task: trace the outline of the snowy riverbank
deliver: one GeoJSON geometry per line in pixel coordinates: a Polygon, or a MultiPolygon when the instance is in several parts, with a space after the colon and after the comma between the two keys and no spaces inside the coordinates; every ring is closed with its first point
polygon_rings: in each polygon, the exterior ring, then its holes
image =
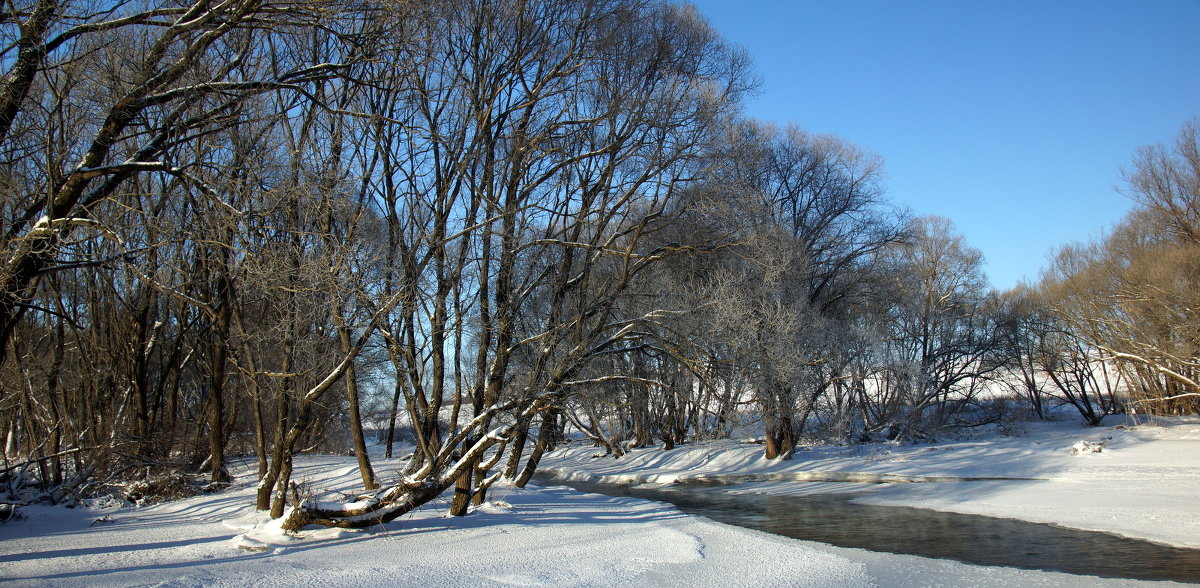
{"type": "MultiPolygon", "coordinates": [[[[436,503],[383,527],[360,532],[310,528],[295,536],[284,536],[252,510],[253,474],[244,468],[230,491],[147,507],[102,510],[29,507],[25,519],[0,525],[0,584],[27,586],[574,586],[1020,586],[1134,585],[1138,582],[993,567],[827,546],[716,524],[659,503],[581,493],[563,487],[495,488],[491,503],[464,518],[445,517],[445,503],[436,503]]],[[[1200,481],[1200,420],[1173,420],[1156,427],[1084,429],[1062,423],[1031,428],[1028,437],[909,447],[825,448],[802,452],[783,466],[758,459],[758,446],[694,445],[672,451],[638,450],[626,459],[590,458],[593,448],[569,447],[550,456],[551,465],[578,476],[631,480],[636,467],[648,468],[639,475],[664,481],[681,474],[815,470],[922,475],[1003,475],[1048,478],[1038,482],[1004,482],[963,495],[954,484],[900,484],[879,488],[868,500],[1059,522],[1182,544],[1194,544],[1200,509],[1184,495],[1200,481]],[[1070,456],[1065,449],[1076,441],[1110,436],[1102,453],[1070,456]]],[[[316,488],[353,490],[358,476],[351,458],[311,456],[299,460],[297,476],[316,488]]],[[[811,492],[812,483],[766,484],[771,492],[811,492]]],[[[377,463],[380,473],[393,472],[399,463],[377,463]]]]}
{"type": "Polygon", "coordinates": [[[853,488],[867,491],[857,500],[874,504],[915,507],[1024,520],[1106,532],[1178,546],[1200,547],[1200,507],[1195,498],[1200,485],[1200,418],[1185,417],[1136,422],[1125,417],[1109,417],[1101,427],[1088,428],[1071,421],[1026,424],[1024,433],[1015,437],[991,436],[973,440],[924,445],[877,444],[848,447],[800,448],[790,461],[765,460],[760,445],[731,442],[701,443],[666,452],[651,448],[634,450],[620,460],[595,456],[598,449],[577,443],[558,450],[544,461],[544,467],[563,479],[611,483],[665,483],[741,476],[759,480],[785,480],[740,487],[736,491],[787,494],[827,491],[831,486],[804,480],[892,481],[905,479],[1000,478],[1004,480],[957,483],[898,483],[853,488]]]}

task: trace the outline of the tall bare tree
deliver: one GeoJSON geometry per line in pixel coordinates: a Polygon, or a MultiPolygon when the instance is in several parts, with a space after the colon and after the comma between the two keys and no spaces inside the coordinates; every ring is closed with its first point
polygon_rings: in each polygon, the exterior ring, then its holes
{"type": "Polygon", "coordinates": [[[403,293],[396,329],[385,333],[405,381],[402,389],[419,444],[407,478],[353,505],[301,504],[284,524],[293,529],[308,523],[362,527],[391,519],[457,486],[451,512],[462,513],[502,472],[490,473],[518,434],[543,413],[557,411],[570,395],[609,377],[586,370],[598,357],[623,351],[626,341],[664,312],[658,308],[632,315],[621,304],[633,278],[672,251],[646,238],[662,226],[669,201],[698,172],[700,145],[709,139],[722,110],[744,88],[741,56],[726,49],[693,8],[656,3],[561,1],[496,6],[486,2],[433,6],[412,18],[416,35],[429,41],[415,50],[405,86],[418,90],[391,117],[405,124],[411,140],[393,145],[391,174],[380,178],[381,201],[390,206],[398,266],[404,268],[394,288],[403,293]],[[459,346],[474,341],[474,354],[459,346]]]}

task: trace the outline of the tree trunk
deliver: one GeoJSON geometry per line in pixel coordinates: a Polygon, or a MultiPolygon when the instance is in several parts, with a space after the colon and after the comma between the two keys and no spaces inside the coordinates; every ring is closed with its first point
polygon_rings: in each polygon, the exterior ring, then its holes
{"type": "Polygon", "coordinates": [[[526,443],[527,443],[530,422],[528,420],[519,426],[514,435],[514,440],[511,446],[509,455],[503,475],[506,479],[513,480],[517,478],[526,443]]]}
{"type": "Polygon", "coordinates": [[[454,492],[451,502],[449,513],[453,516],[466,516],[472,495],[474,466],[472,466],[465,468],[455,483],[454,492]]]}
{"type": "Polygon", "coordinates": [[[292,459],[291,452],[287,451],[283,458],[278,477],[275,484],[274,498],[270,508],[270,515],[273,519],[282,517],[286,503],[290,482],[290,476],[292,472],[292,459]]]}
{"type": "Polygon", "coordinates": [[[393,457],[393,446],[395,442],[395,433],[396,423],[399,412],[399,402],[402,394],[403,386],[403,382],[401,372],[397,369],[390,415],[385,444],[385,458],[390,459],[393,457]]]}
{"type": "Polygon", "coordinates": [[[350,425],[353,439],[355,453],[365,489],[372,490],[379,487],[375,477],[366,446],[359,404],[358,392],[354,367],[349,367],[346,376],[346,387],[348,396],[350,425]]]}
{"type": "Polygon", "coordinates": [[[523,470],[516,479],[515,485],[520,488],[524,488],[536,472],[544,453],[554,448],[558,437],[558,425],[557,421],[559,412],[557,409],[549,409],[543,413],[537,441],[523,470]]]}
{"type": "Polygon", "coordinates": [[[224,466],[225,446],[224,407],[224,387],[225,373],[223,367],[226,359],[223,342],[214,342],[214,347],[210,369],[209,438],[211,481],[215,483],[224,483],[229,481],[229,475],[224,466]]]}
{"type": "MultiPolygon", "coordinates": [[[[275,423],[272,442],[271,459],[265,475],[260,481],[257,489],[256,506],[257,510],[272,510],[272,491],[282,472],[283,462],[286,456],[285,443],[286,432],[288,428],[290,386],[286,385],[279,391],[275,406],[275,423]]],[[[290,363],[285,353],[284,369],[290,369],[290,363]]]]}

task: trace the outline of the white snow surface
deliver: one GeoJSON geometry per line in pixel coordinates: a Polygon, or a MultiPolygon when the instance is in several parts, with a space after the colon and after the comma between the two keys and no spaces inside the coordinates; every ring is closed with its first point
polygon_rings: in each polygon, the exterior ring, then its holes
{"type": "Polygon", "coordinates": [[[578,442],[551,454],[542,466],[562,479],[614,483],[670,483],[691,477],[753,474],[794,480],[741,485],[737,491],[773,494],[795,494],[827,491],[829,484],[798,483],[795,478],[841,477],[859,481],[930,477],[959,478],[1006,478],[1010,480],[933,483],[899,483],[846,486],[842,491],[862,491],[859,502],[1001,517],[1109,533],[1183,547],[1200,548],[1200,417],[1159,418],[1112,416],[1099,427],[1086,427],[1073,420],[1028,423],[1018,436],[985,435],[973,440],[917,445],[882,444],[799,447],[790,461],[765,460],[761,445],[731,441],[700,443],[678,450],[636,449],[623,458],[593,457],[602,451],[578,442]]]}
{"type": "MultiPolygon", "coordinates": [[[[565,487],[493,488],[489,502],[466,517],[446,517],[446,502],[437,502],[387,525],[359,531],[309,528],[290,536],[253,508],[255,477],[247,465],[236,470],[238,483],[225,492],[146,507],[97,508],[25,507],[25,518],[0,525],[0,584],[27,586],[561,586],[1062,586],[1135,585],[1147,583],[997,567],[832,547],[714,523],[660,503],[582,493],[565,487]]],[[[1060,425],[1034,427],[1027,437],[905,447],[813,448],[784,463],[763,461],[760,446],[729,443],[687,445],[670,452],[644,448],[620,460],[590,457],[596,450],[576,443],[550,455],[547,462],[570,478],[662,480],[699,473],[756,473],[811,470],[922,475],[1015,475],[1047,479],[1027,482],[971,482],[969,493],[956,483],[891,484],[863,497],[871,501],[1048,521],[1186,545],[1198,545],[1200,509],[1190,497],[1200,481],[1200,419],[1175,419],[1151,425],[1090,429],[1060,425]],[[1067,453],[1073,444],[1109,436],[1101,452],[1067,453]]],[[[352,457],[308,456],[297,459],[296,478],[315,488],[355,492],[359,481],[352,457]]],[[[763,492],[811,491],[812,484],[778,482],[760,485],[763,492]]],[[[376,470],[384,480],[395,475],[400,462],[376,459],[376,470]]]]}

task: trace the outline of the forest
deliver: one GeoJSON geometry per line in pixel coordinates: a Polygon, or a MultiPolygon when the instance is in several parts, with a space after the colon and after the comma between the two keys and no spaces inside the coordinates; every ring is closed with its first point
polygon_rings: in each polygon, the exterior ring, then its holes
{"type": "Polygon", "coordinates": [[[394,519],[453,489],[452,514],[463,514],[502,478],[523,486],[569,427],[618,458],[630,448],[725,437],[756,422],[766,458],[785,459],[803,442],[922,442],[981,425],[1050,417],[1052,407],[1069,404],[1088,425],[1115,413],[1200,415],[1200,120],[1185,121],[1174,139],[1135,151],[1120,187],[1135,207],[1100,239],[1061,246],[1037,282],[998,292],[988,285],[981,256],[945,217],[915,215],[887,201],[882,157],[838,138],[744,116],[739,105],[758,85],[748,54],[724,41],[693,6],[658,0],[405,1],[249,0],[15,0],[1,9],[0,40],[0,428],[5,442],[0,492],[14,502],[60,502],[203,477],[206,491],[227,485],[231,458],[258,460],[257,507],[297,528],[309,523],[358,528],[394,519]],[[313,451],[356,454],[366,495],[345,505],[305,502],[292,481],[292,456],[313,451]],[[400,479],[374,473],[366,447],[415,446],[400,479]]]}

